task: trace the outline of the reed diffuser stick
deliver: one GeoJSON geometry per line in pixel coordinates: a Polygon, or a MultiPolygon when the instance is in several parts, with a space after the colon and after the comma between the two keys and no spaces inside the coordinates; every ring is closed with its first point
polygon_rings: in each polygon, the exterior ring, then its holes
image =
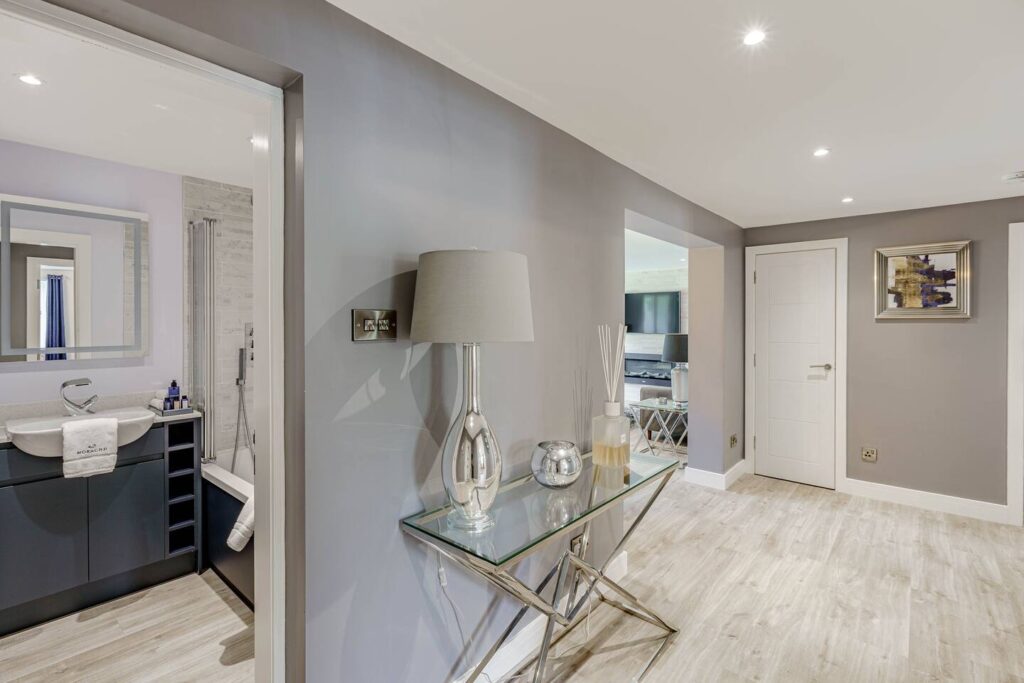
{"type": "Polygon", "coordinates": [[[624,341],[625,327],[620,323],[613,343],[611,326],[603,324],[598,326],[598,334],[607,400],[602,414],[593,419],[593,456],[595,465],[605,467],[620,467],[623,476],[628,476],[629,450],[629,420],[622,415],[621,406],[616,400],[624,363],[624,341]]]}
{"type": "Polygon", "coordinates": [[[601,353],[602,366],[604,374],[607,400],[610,403],[615,402],[624,361],[624,340],[625,326],[619,322],[617,326],[617,336],[613,347],[612,342],[612,331],[610,325],[604,324],[598,326],[598,334],[601,353]]]}

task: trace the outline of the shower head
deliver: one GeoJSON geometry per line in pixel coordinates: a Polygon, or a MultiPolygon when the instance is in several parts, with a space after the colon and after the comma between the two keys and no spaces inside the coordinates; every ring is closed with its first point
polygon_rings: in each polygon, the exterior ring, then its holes
{"type": "Polygon", "coordinates": [[[238,349],[238,373],[236,379],[236,385],[245,385],[246,381],[246,350],[244,347],[238,349]]]}

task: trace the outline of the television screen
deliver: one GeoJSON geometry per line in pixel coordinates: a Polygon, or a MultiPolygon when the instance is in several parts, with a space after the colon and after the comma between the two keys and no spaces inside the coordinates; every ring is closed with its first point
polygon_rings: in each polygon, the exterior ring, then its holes
{"type": "Polygon", "coordinates": [[[626,293],[625,298],[625,322],[628,333],[662,334],[678,333],[680,322],[680,292],[653,292],[649,293],[626,293]]]}

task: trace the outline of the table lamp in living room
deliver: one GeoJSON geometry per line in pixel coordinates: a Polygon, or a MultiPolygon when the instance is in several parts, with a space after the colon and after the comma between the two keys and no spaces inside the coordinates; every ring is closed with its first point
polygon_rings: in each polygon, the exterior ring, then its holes
{"type": "Polygon", "coordinates": [[[688,334],[666,334],[664,339],[662,357],[662,361],[672,363],[671,377],[672,397],[674,402],[683,402],[688,401],[688,334]]]}
{"type": "Polygon", "coordinates": [[[534,338],[527,258],[522,254],[499,251],[452,250],[428,252],[420,255],[411,328],[412,341],[461,344],[462,348],[462,403],[448,432],[442,450],[442,470],[445,489],[453,509],[448,521],[452,526],[472,532],[484,531],[494,523],[488,511],[495,499],[501,481],[502,461],[499,445],[482,412],[480,400],[480,344],[494,342],[532,342],[534,338]]]}

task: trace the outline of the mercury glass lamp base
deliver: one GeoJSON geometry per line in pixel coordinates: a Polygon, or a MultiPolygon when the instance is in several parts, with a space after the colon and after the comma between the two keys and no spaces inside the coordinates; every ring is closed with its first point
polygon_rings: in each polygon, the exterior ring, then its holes
{"type": "Polygon", "coordinates": [[[449,527],[470,533],[480,533],[488,529],[494,525],[494,519],[490,514],[484,513],[477,517],[469,517],[464,514],[458,509],[453,509],[448,513],[447,518],[449,527]]]}

